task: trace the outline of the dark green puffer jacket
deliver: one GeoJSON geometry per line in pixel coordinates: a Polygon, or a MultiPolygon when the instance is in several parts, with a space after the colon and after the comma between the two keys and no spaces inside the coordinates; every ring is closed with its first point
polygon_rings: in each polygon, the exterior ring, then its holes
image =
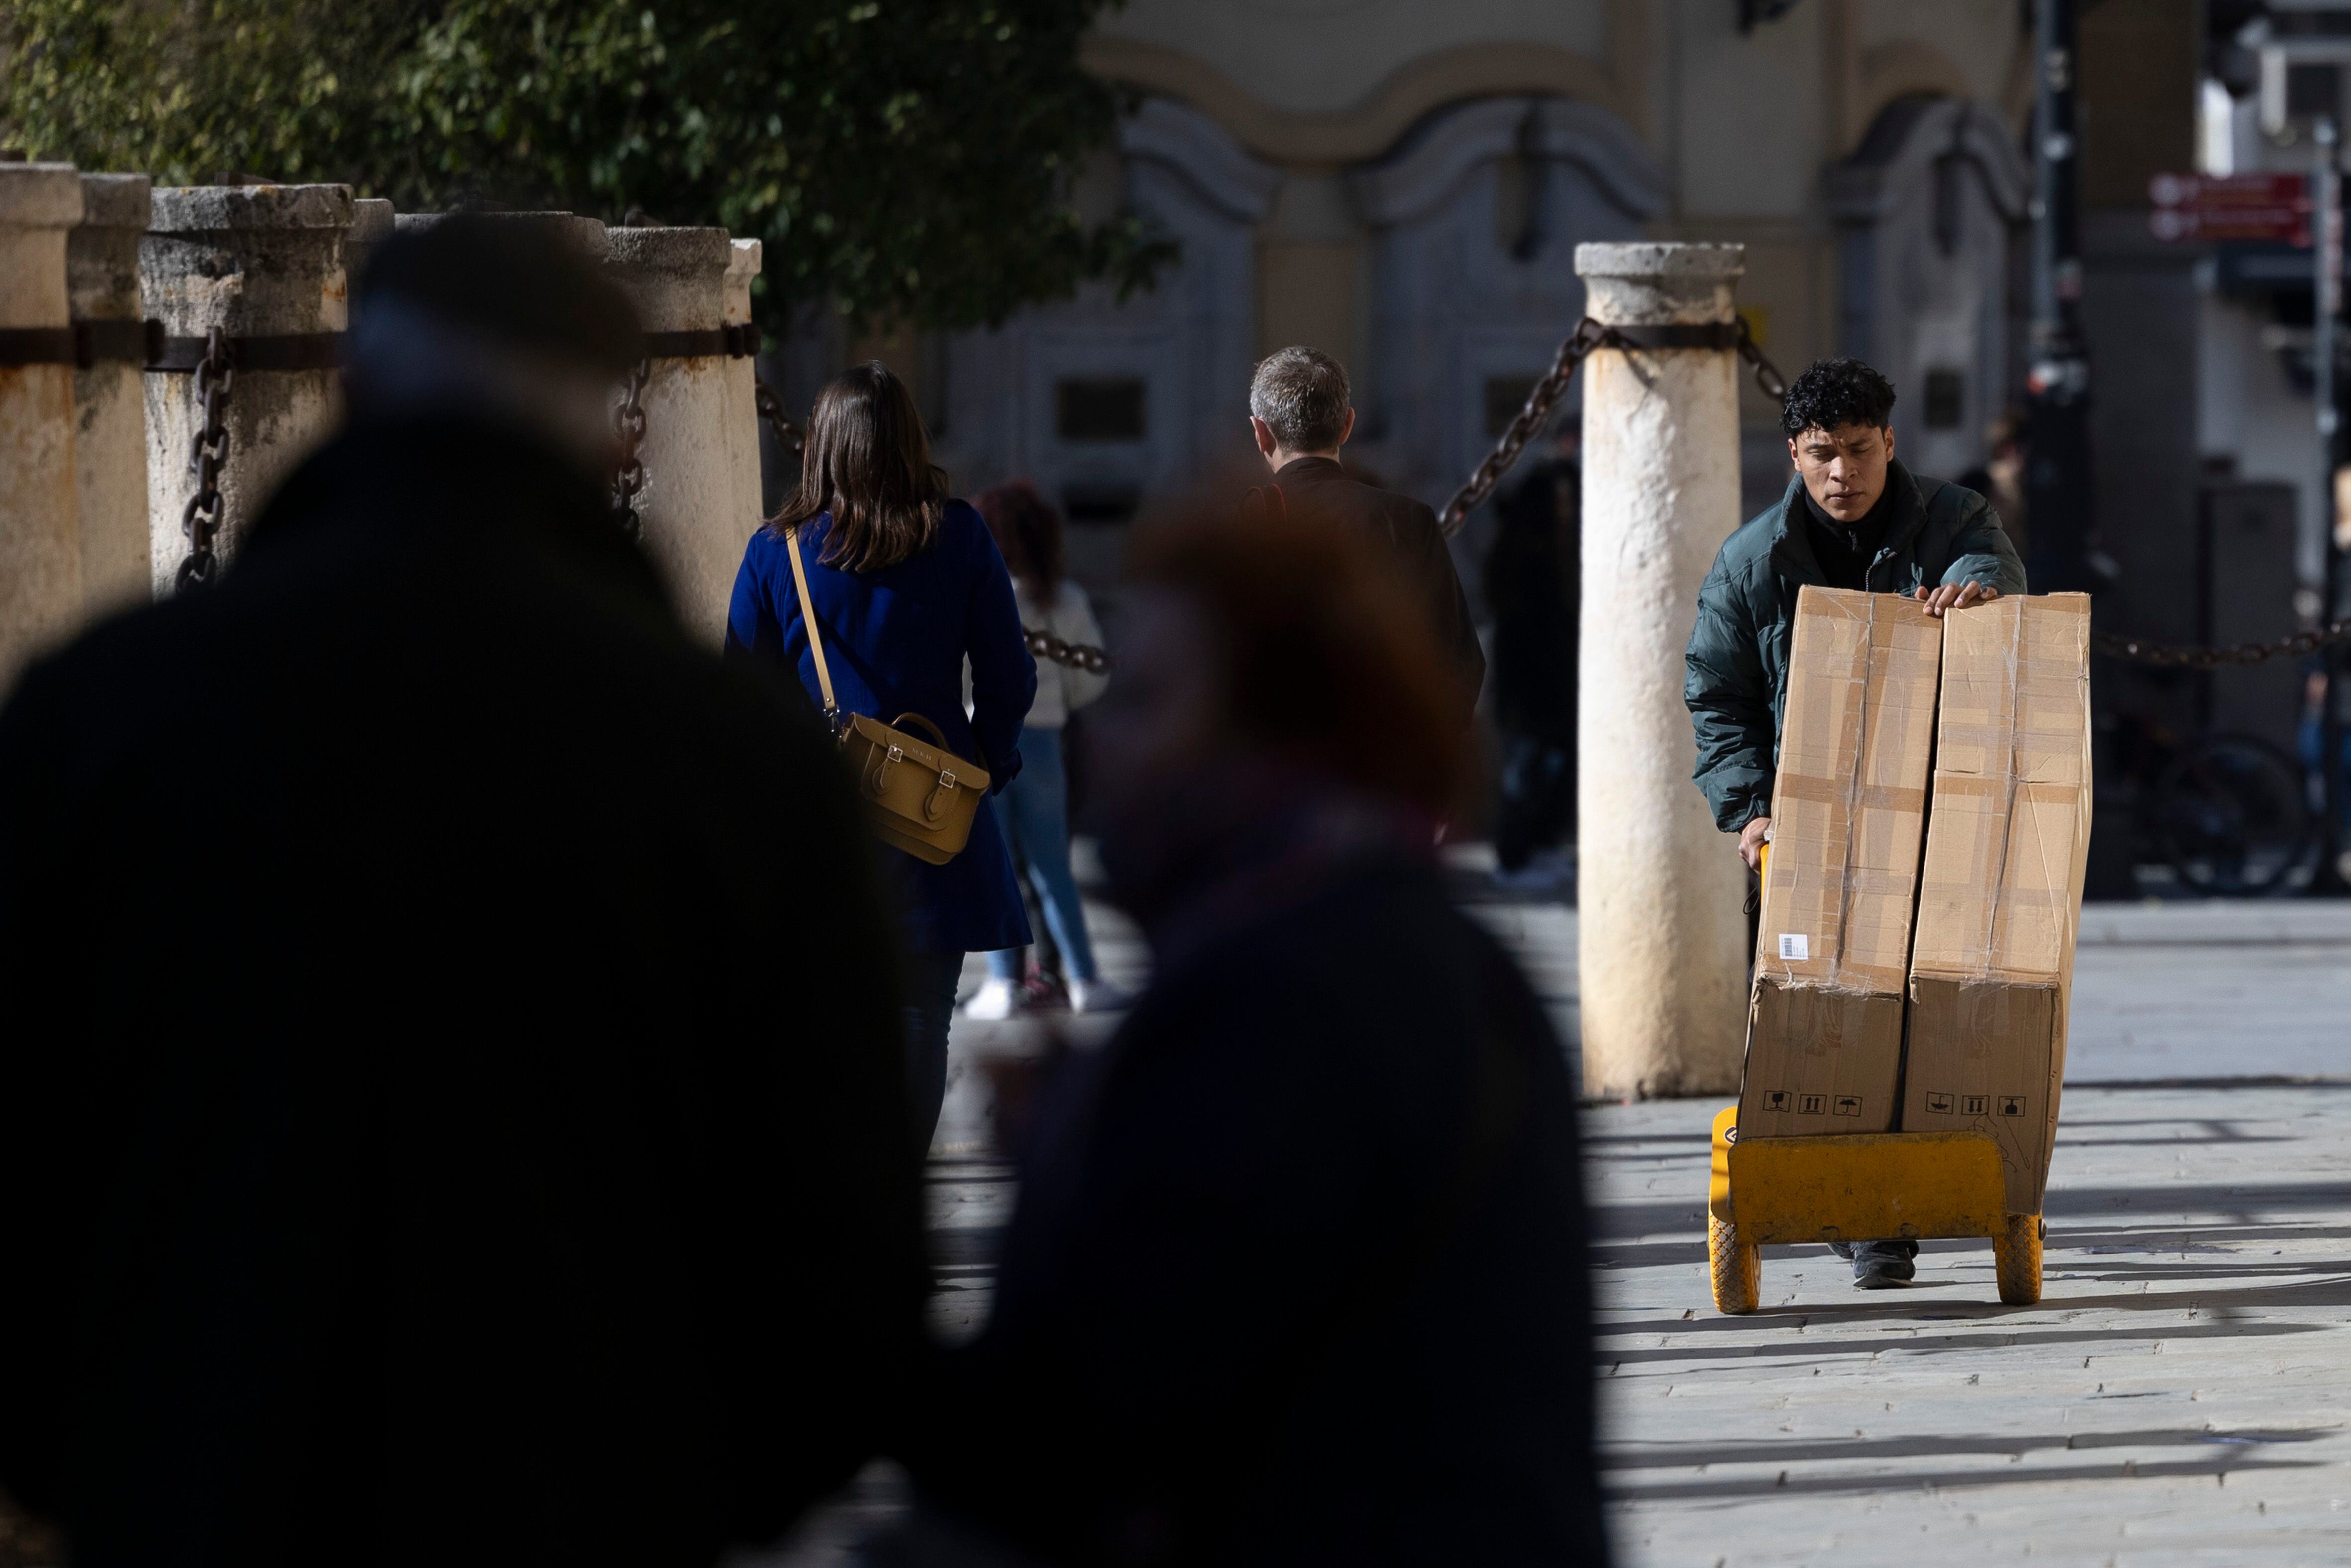
{"type": "MultiPolygon", "coordinates": [[[[1695,777],[1723,831],[1736,831],[1756,816],[1769,813],[1787,675],[1790,633],[1799,586],[1824,581],[1802,525],[1802,478],[1793,478],[1781,500],[1741,526],[1726,540],[1699,591],[1697,622],[1687,647],[1685,695],[1697,732],[1695,777]]],[[[1866,578],[1870,591],[1911,594],[1917,587],[1975,581],[2010,595],[2026,591],[2025,571],[1993,508],[1980,495],[1954,484],[1916,477],[1896,459],[1889,464],[1887,482],[1897,507],[1866,578]]]]}

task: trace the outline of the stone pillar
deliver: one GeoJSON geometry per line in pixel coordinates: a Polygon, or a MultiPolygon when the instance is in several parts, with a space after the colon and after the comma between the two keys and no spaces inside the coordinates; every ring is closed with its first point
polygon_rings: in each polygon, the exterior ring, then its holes
{"type": "MultiPolygon", "coordinates": [[[[1583,550],[1579,716],[1579,958],[1584,1088],[1593,1096],[1664,1097],[1734,1092],[1741,1074],[1748,958],[1742,872],[1732,839],[1719,831],[1691,778],[1696,743],[1681,691],[1698,591],[1719,547],[1740,522],[1740,428],[1735,353],[1726,348],[1593,352],[1583,373],[1583,550]]],[[[1729,323],[1744,252],[1739,245],[1582,244],[1575,254],[1592,318],[1616,326],[1729,323]]]]}
{"type": "MultiPolygon", "coordinates": [[[[279,480],[332,431],[342,408],[339,369],[316,362],[325,334],[340,334],[348,320],[343,246],[354,214],[350,189],[339,184],[166,187],[153,191],[152,225],[141,246],[141,281],[146,307],[171,338],[201,340],[216,327],[234,338],[276,340],[245,349],[225,410],[227,454],[222,479],[222,526],[214,548],[227,560],[279,480]],[[271,360],[305,361],[298,368],[273,368],[271,360]]],[[[157,371],[145,376],[152,579],[158,597],[169,593],[189,547],[181,522],[195,482],[189,458],[203,416],[193,373],[157,371]]]]}
{"type": "Polygon", "coordinates": [[[382,198],[363,198],[353,201],[353,219],[345,242],[345,268],[347,294],[353,297],[361,287],[367,265],[376,246],[395,233],[395,215],[392,202],[382,198]]]}
{"type": "Polygon", "coordinates": [[[74,374],[76,472],[79,565],[85,606],[91,614],[104,613],[145,600],[152,594],[148,458],[141,366],[145,358],[139,262],[142,236],[151,221],[151,179],[143,173],[81,174],[83,217],[68,239],[68,282],[73,319],[90,340],[92,352],[74,374]]]}
{"type": "Polygon", "coordinates": [[[66,258],[68,234],[83,216],[80,178],[70,164],[0,163],[0,334],[41,334],[16,340],[0,357],[0,695],[5,695],[27,661],[68,635],[81,617],[82,599],[74,475],[73,373],[66,258]]]}
{"type": "Polygon", "coordinates": [[[664,573],[689,630],[716,647],[721,639],[733,582],[755,520],[745,517],[729,445],[729,361],[723,352],[664,353],[659,339],[676,333],[715,339],[724,327],[726,278],[734,256],[726,231],[714,227],[636,227],[608,231],[607,266],[635,305],[641,324],[653,340],[650,379],[641,394],[647,426],[639,455],[646,477],[635,503],[643,525],[643,544],[664,573]]]}
{"type": "MultiPolygon", "coordinates": [[[[735,517],[747,541],[764,517],[760,423],[756,399],[757,371],[753,358],[730,356],[725,362],[726,455],[735,486],[735,517]]],[[[751,284],[762,267],[763,247],[758,240],[731,240],[731,257],[725,279],[723,318],[726,327],[748,330],[751,323],[751,284]]]]}

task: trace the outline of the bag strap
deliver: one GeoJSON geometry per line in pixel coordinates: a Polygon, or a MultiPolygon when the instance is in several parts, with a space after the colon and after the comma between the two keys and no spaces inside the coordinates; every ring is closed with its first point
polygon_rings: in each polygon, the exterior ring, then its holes
{"type": "Polygon", "coordinates": [[[838,727],[839,711],[806,578],[799,537],[799,528],[797,525],[786,533],[792,572],[804,622],[807,628],[822,697],[823,716],[828,727],[838,727]]]}
{"type": "Polygon", "coordinates": [[[910,712],[900,714],[893,723],[893,727],[902,727],[910,724],[914,725],[928,733],[940,751],[949,756],[953,755],[942,729],[933,721],[920,713],[910,712]]]}

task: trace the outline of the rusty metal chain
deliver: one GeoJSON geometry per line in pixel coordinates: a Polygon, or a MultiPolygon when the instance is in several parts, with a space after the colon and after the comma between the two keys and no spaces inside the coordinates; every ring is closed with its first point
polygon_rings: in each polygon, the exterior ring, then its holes
{"type": "Polygon", "coordinates": [[[1533,386],[1526,402],[1497,444],[1439,515],[1440,529],[1447,538],[1458,532],[1470,512],[1485,501],[1551,413],[1586,357],[1604,341],[1609,329],[1587,316],[1562,343],[1550,371],[1533,386]]]}
{"type": "Polygon", "coordinates": [[[1753,339],[1748,319],[1743,315],[1736,318],[1736,352],[1750,365],[1757,388],[1774,402],[1784,403],[1788,395],[1788,382],[1753,339]]]}
{"type": "Polygon", "coordinates": [[[755,403],[758,416],[768,424],[787,457],[797,460],[804,454],[807,434],[786,415],[780,393],[762,379],[755,379],[755,403]]]}
{"type": "Polygon", "coordinates": [[[1622,350],[1696,348],[1734,350],[1751,369],[1758,388],[1776,402],[1785,402],[1787,382],[1755,343],[1745,318],[1730,322],[1619,328],[1604,325],[1586,316],[1562,344],[1549,371],[1535,384],[1523,406],[1494,447],[1439,515],[1440,529],[1447,538],[1458,532],[1471,511],[1483,503],[1550,416],[1584,360],[1595,350],[1605,347],[1622,350]]]}
{"type": "Polygon", "coordinates": [[[225,332],[216,326],[207,333],[204,352],[193,371],[193,390],[202,412],[189,457],[189,468],[196,485],[183,509],[182,527],[191,548],[175,573],[175,591],[211,585],[219,574],[219,559],[214,545],[222,524],[225,504],[219,486],[229,444],[225,415],[234,388],[235,368],[225,332]]]}
{"type": "Polygon", "coordinates": [[[2285,656],[2306,656],[2334,644],[2351,643],[2351,620],[2338,620],[2323,628],[2304,631],[2266,643],[2242,643],[2221,647],[2164,643],[2112,633],[2097,633],[2092,641],[2098,653],[2153,666],[2209,670],[2231,665],[2250,665],[2285,656]]]}
{"type": "Polygon", "coordinates": [[[643,522],[634,502],[644,487],[644,470],[640,453],[647,423],[642,398],[651,374],[651,360],[643,360],[632,370],[625,385],[622,400],[614,410],[613,423],[620,441],[620,459],[613,479],[611,494],[613,517],[623,534],[634,542],[643,538],[643,522]]]}
{"type": "Polygon", "coordinates": [[[1095,645],[1070,643],[1046,632],[1030,631],[1026,633],[1026,643],[1030,653],[1063,665],[1093,674],[1107,674],[1115,663],[1106,650],[1095,645]]]}

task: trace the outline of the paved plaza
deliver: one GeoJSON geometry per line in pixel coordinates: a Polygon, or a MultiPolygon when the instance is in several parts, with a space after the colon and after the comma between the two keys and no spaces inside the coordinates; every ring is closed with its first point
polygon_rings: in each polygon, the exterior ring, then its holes
{"type": "MultiPolygon", "coordinates": [[[[2029,1558],[2085,1564],[2263,1563],[2290,1568],[2351,1560],[2351,904],[2274,904],[2092,906],[2082,933],[2065,1101],[2047,1207],[2044,1301],[2032,1309],[1997,1303],[1989,1246],[1928,1242],[1912,1289],[1862,1294],[1823,1247],[1766,1248],[1761,1311],[1747,1319],[1718,1315],[1708,1300],[1703,1230],[1708,1124],[1719,1101],[1593,1105],[1585,1121],[1599,1287],[1604,1461],[1619,1563],[1631,1565],[1937,1563],[2029,1558]]],[[[973,1333],[986,1312],[994,1239],[1014,1200],[1008,1173],[990,1160],[976,1055],[1035,1048],[1035,1026],[956,1024],[956,1081],[931,1172],[942,1333],[973,1333]]],[[[1454,878],[1468,907],[1515,949],[1573,1042],[1575,1011],[1574,910],[1554,901],[1495,898],[1466,857],[1454,878]]],[[[772,1565],[810,1568],[840,1561],[839,1544],[897,1506],[893,1472],[877,1465],[772,1565]]],[[[1139,982],[1144,954],[1115,913],[1097,910],[1109,971],[1139,982]]]]}
{"type": "Polygon", "coordinates": [[[1913,1289],[1857,1294],[1845,1266],[1821,1247],[1766,1248],[1761,1312],[1746,1319],[1717,1315],[1707,1300],[1702,1216],[1709,1106],[1684,1103],[1597,1107],[1586,1120],[1597,1221],[1605,1460],[1621,1559],[1636,1564],[1797,1564],[2039,1557],[2071,1563],[2342,1563],[2351,1555],[2351,1082],[2327,1086],[2069,1089],[2048,1202],[2044,1301],[2030,1309],[1998,1304],[1989,1245],[1927,1242],[1913,1289]]]}

